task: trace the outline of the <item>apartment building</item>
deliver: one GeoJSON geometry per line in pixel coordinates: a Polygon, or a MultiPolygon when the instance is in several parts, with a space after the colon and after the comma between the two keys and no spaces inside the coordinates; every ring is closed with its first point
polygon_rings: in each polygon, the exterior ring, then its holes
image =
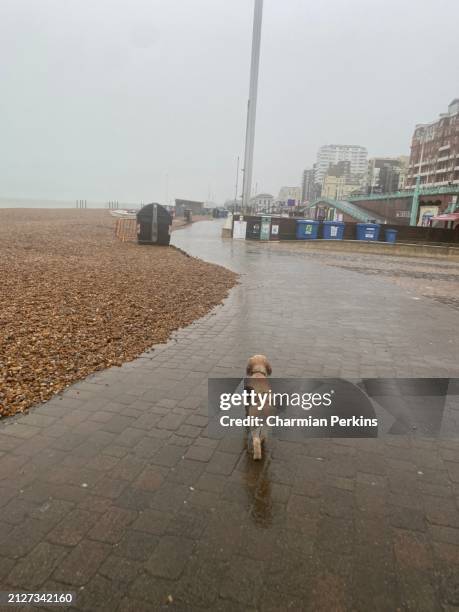
{"type": "Polygon", "coordinates": [[[350,175],[365,177],[367,173],[367,148],[357,145],[325,145],[319,148],[317,155],[317,160],[315,165],[314,182],[317,184],[322,185],[330,165],[336,164],[342,161],[350,161],[350,175]]]}
{"type": "Polygon", "coordinates": [[[455,98],[448,106],[448,112],[440,114],[439,118],[429,123],[416,125],[412,138],[410,159],[405,182],[405,189],[412,189],[415,185],[418,178],[421,185],[425,187],[442,186],[450,184],[459,184],[459,98],[455,98]]]}
{"type": "Polygon", "coordinates": [[[290,206],[296,206],[300,204],[301,200],[301,187],[296,187],[282,186],[279,192],[279,195],[276,201],[277,206],[281,207],[290,206]]]}
{"type": "Polygon", "coordinates": [[[313,201],[315,199],[314,178],[314,169],[310,168],[303,171],[302,179],[301,192],[301,203],[313,201]]]}
{"type": "Polygon", "coordinates": [[[251,211],[255,213],[258,212],[267,212],[271,211],[273,205],[274,199],[273,195],[266,193],[261,193],[256,195],[251,198],[249,204],[251,211]]]}
{"type": "Polygon", "coordinates": [[[389,193],[397,191],[404,187],[408,158],[405,156],[397,157],[377,157],[371,158],[368,162],[368,166],[367,181],[365,190],[367,194],[389,193]]]}

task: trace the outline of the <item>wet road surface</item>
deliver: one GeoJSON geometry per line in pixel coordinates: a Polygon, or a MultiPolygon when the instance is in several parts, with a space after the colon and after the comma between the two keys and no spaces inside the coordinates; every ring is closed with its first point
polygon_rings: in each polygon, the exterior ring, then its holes
{"type": "Polygon", "coordinates": [[[255,463],[246,455],[243,438],[215,439],[207,436],[207,377],[242,376],[248,355],[266,353],[273,366],[273,376],[410,377],[457,377],[459,312],[373,277],[324,265],[261,244],[221,240],[219,222],[204,222],[173,233],[173,243],[191,254],[239,271],[241,281],[223,305],[131,363],[96,374],[52,400],[0,427],[0,582],[3,590],[76,591],[76,610],[265,610],[451,610],[459,604],[459,441],[394,435],[370,440],[318,439],[290,442],[272,439],[263,462],[255,463]]]}

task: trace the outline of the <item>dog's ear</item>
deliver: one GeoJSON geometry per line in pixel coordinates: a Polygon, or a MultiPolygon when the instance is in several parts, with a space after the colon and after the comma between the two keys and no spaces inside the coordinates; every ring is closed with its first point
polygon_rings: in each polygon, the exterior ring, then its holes
{"type": "Polygon", "coordinates": [[[270,376],[272,372],[272,368],[268,360],[266,358],[265,360],[265,365],[268,376],[270,376]]]}
{"type": "Polygon", "coordinates": [[[253,362],[253,358],[250,358],[247,363],[246,370],[247,377],[252,375],[253,362]]]}

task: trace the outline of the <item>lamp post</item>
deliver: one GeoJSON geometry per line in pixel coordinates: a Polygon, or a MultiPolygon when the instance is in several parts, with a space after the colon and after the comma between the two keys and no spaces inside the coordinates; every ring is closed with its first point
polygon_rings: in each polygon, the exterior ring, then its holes
{"type": "Polygon", "coordinates": [[[419,207],[419,200],[422,168],[424,156],[424,146],[426,141],[427,131],[428,130],[424,129],[421,136],[421,148],[419,164],[419,170],[417,174],[414,190],[411,208],[410,217],[410,226],[416,226],[419,207]]]}
{"type": "Polygon", "coordinates": [[[249,96],[247,108],[247,117],[245,147],[244,159],[243,178],[242,211],[245,212],[248,208],[251,192],[255,128],[257,97],[261,35],[263,4],[263,0],[255,0],[254,9],[251,64],[250,73],[249,96]]]}
{"type": "Polygon", "coordinates": [[[238,193],[239,173],[239,155],[237,158],[236,181],[235,184],[235,191],[234,202],[233,212],[237,212],[234,209],[237,205],[238,197],[238,193]]]}

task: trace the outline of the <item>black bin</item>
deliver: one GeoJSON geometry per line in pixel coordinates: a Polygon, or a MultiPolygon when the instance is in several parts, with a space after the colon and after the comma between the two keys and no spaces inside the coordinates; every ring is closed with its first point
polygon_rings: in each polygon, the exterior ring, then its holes
{"type": "Polygon", "coordinates": [[[261,217],[249,217],[244,219],[247,221],[246,235],[246,239],[255,240],[260,240],[261,222],[261,217]]]}
{"type": "Polygon", "coordinates": [[[139,244],[146,244],[169,245],[170,239],[170,227],[172,223],[172,215],[161,205],[156,203],[152,203],[144,206],[137,214],[137,235],[139,244]]]}

